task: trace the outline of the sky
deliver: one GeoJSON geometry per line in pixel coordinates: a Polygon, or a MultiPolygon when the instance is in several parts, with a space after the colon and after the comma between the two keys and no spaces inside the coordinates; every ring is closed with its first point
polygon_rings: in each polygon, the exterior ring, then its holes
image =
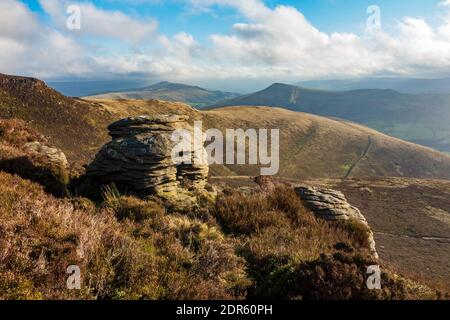
{"type": "Polygon", "coordinates": [[[242,87],[249,83],[293,82],[316,79],[332,79],[385,76],[414,77],[450,77],[450,0],[284,0],[77,0],[0,0],[0,72],[37,77],[46,80],[91,80],[138,79],[150,82],[164,80],[207,85],[211,87],[242,87]]]}

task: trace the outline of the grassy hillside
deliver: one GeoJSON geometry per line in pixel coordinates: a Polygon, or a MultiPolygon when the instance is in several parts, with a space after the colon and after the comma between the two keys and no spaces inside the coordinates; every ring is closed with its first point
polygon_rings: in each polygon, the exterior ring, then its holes
{"type": "Polygon", "coordinates": [[[375,180],[324,181],[306,182],[312,184],[326,185],[343,191],[351,203],[355,204],[366,216],[374,232],[380,255],[394,270],[430,281],[445,288],[450,288],[450,279],[448,272],[450,265],[450,201],[450,182],[446,181],[396,178],[375,180]]]}
{"type": "MultiPolygon", "coordinates": [[[[231,107],[203,112],[205,121],[210,126],[221,128],[280,128],[280,140],[281,176],[295,178],[355,177],[386,176],[429,177],[450,178],[450,157],[431,149],[399,140],[382,134],[374,130],[355,124],[277,108],[261,107],[231,107]]],[[[259,169],[245,166],[229,167],[238,175],[258,174],[259,169]]]]}
{"type": "MultiPolygon", "coordinates": [[[[277,108],[259,107],[233,107],[207,111],[198,111],[184,104],[158,101],[120,100],[104,100],[94,100],[112,116],[118,119],[129,115],[162,113],[189,114],[191,121],[203,119],[204,129],[213,128],[279,128],[281,135],[281,165],[280,176],[303,178],[397,176],[436,178],[450,178],[450,157],[430,149],[389,137],[371,129],[355,124],[277,108]],[[369,147],[369,136],[371,142],[369,147]]],[[[212,173],[216,175],[259,175],[258,166],[213,166],[212,173]]]]}
{"type": "Polygon", "coordinates": [[[197,107],[202,107],[210,105],[226,99],[237,97],[239,94],[217,91],[212,91],[196,86],[192,86],[181,84],[166,82],[161,82],[154,85],[142,88],[134,89],[126,91],[107,93],[93,96],[89,98],[110,99],[141,99],[145,100],[152,99],[156,99],[175,102],[182,102],[197,107]]]}
{"type": "MultiPolygon", "coordinates": [[[[112,122],[128,116],[161,113],[190,115],[191,121],[204,119],[204,130],[211,128],[279,128],[281,133],[281,168],[280,175],[288,177],[305,178],[396,176],[434,178],[450,178],[450,157],[436,151],[386,136],[368,128],[351,123],[275,108],[236,107],[202,112],[182,103],[166,102],[155,100],[92,100],[70,99],[49,88],[42,82],[35,79],[6,76],[0,76],[0,117],[23,119],[49,139],[50,143],[64,151],[71,162],[77,161],[88,163],[102,145],[110,140],[106,128],[112,122]]],[[[257,175],[260,171],[255,167],[220,167],[213,168],[212,173],[223,175],[257,175]]]]}
{"type": "MultiPolygon", "coordinates": [[[[188,210],[177,209],[160,199],[151,197],[139,199],[129,194],[121,194],[113,187],[96,189],[92,198],[85,197],[93,187],[86,185],[84,179],[71,178],[71,168],[55,168],[50,158],[28,153],[25,144],[37,142],[43,145],[60,147],[70,156],[69,160],[87,163],[101,145],[110,139],[106,136],[106,127],[110,122],[130,115],[164,113],[188,114],[192,120],[204,120],[204,128],[280,128],[282,137],[282,175],[290,178],[309,177],[394,175],[446,177],[450,164],[450,158],[432,150],[385,136],[373,130],[354,124],[281,109],[248,107],[239,107],[200,112],[185,104],[148,100],[73,100],[56,93],[39,80],[3,76],[0,83],[2,119],[0,123],[0,247],[0,299],[244,299],[248,298],[305,299],[435,299],[449,297],[436,289],[435,280],[408,274],[391,266],[394,256],[382,262],[382,290],[368,290],[366,286],[367,266],[379,263],[370,256],[367,228],[354,221],[331,223],[318,219],[301,202],[291,186],[281,185],[269,192],[256,188],[239,190],[231,184],[216,186],[217,197],[199,196],[198,205],[188,210]],[[66,287],[68,265],[79,265],[82,277],[82,290],[69,291],[66,287]]],[[[417,228],[446,234],[445,228],[415,214],[411,224],[400,224],[402,211],[400,207],[392,225],[399,230],[413,230],[411,226],[417,221],[427,223],[417,228]]],[[[446,221],[445,207],[446,191],[437,189],[434,195],[443,199],[434,203],[429,216],[446,221]]],[[[256,168],[216,167],[214,172],[225,175],[258,174],[256,168]]],[[[406,210],[414,210],[415,205],[432,198],[419,197],[407,201],[406,210]]],[[[377,190],[372,212],[377,215],[376,207],[387,208],[377,190]]],[[[385,197],[391,205],[400,197],[391,193],[385,197]]],[[[396,254],[392,246],[385,250],[390,255],[396,254]]],[[[442,265],[433,260],[432,266],[440,269],[442,265]]],[[[351,202],[362,206],[356,196],[351,202]]]]}
{"type": "Polygon", "coordinates": [[[101,146],[109,140],[106,128],[111,123],[127,116],[150,112],[165,113],[192,113],[193,109],[187,105],[172,103],[163,104],[157,101],[139,101],[129,103],[123,102],[109,101],[108,105],[101,104],[101,100],[95,101],[68,98],[53,90],[40,80],[31,78],[4,75],[0,75],[0,118],[9,119],[20,119],[26,121],[33,128],[47,137],[52,144],[65,152],[70,161],[89,162],[101,146]]]}
{"type": "Polygon", "coordinates": [[[450,201],[450,183],[443,181],[430,181],[394,179],[387,179],[374,184],[369,181],[345,185],[337,184],[336,187],[344,191],[354,203],[364,210],[372,226],[377,229],[375,236],[386,259],[399,270],[405,271],[410,270],[412,265],[417,266],[418,272],[424,278],[433,279],[450,289],[450,280],[448,274],[450,266],[450,201]],[[369,195],[363,191],[364,187],[372,191],[369,195]],[[388,215],[384,213],[388,206],[392,213],[388,215]],[[432,270],[433,276],[427,270],[432,270]]]}
{"type": "Polygon", "coordinates": [[[63,150],[71,160],[88,159],[108,137],[104,129],[113,119],[105,110],[92,103],[87,103],[81,100],[72,99],[62,95],[50,88],[43,82],[37,79],[0,75],[0,117],[10,119],[17,118],[30,122],[33,127],[49,138],[54,145],[63,150]]]}
{"type": "Polygon", "coordinates": [[[296,111],[306,112],[313,114],[350,120],[370,127],[392,136],[402,139],[434,148],[443,151],[450,151],[450,95],[423,94],[419,95],[404,94],[391,90],[358,90],[339,92],[306,89],[294,86],[282,84],[275,84],[266,89],[252,94],[217,103],[214,107],[244,105],[281,107],[296,111]]]}

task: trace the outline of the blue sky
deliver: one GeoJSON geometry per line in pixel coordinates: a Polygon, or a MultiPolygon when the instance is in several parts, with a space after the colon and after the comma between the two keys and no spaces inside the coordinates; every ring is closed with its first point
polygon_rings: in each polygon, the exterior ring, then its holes
{"type": "MultiPolygon", "coordinates": [[[[308,0],[269,0],[264,2],[272,8],[278,5],[286,5],[295,7],[305,15],[316,27],[325,32],[352,32],[361,33],[367,18],[366,10],[370,5],[375,4],[381,8],[383,20],[387,27],[394,25],[397,20],[405,16],[425,17],[433,26],[437,23],[439,16],[436,6],[439,1],[426,0],[308,0]]],[[[183,31],[188,31],[200,39],[206,40],[212,31],[223,33],[229,31],[232,24],[241,21],[241,15],[232,9],[216,6],[216,14],[194,12],[183,1],[173,0],[128,1],[106,0],[94,0],[90,1],[100,8],[108,10],[119,10],[131,15],[143,17],[152,17],[158,19],[161,31],[170,35],[183,31]]],[[[45,16],[44,11],[37,0],[23,0],[32,10],[45,16]]]]}
{"type": "Polygon", "coordinates": [[[0,0],[0,72],[29,75],[47,79],[126,79],[163,80],[202,83],[230,83],[238,86],[248,82],[296,81],[314,79],[330,79],[378,76],[433,77],[450,76],[450,0],[251,0],[6,0],[0,0]],[[77,5],[81,11],[81,29],[69,30],[66,25],[68,5],[77,5]],[[367,26],[367,8],[375,3],[381,10],[381,27],[374,30],[367,26]]]}

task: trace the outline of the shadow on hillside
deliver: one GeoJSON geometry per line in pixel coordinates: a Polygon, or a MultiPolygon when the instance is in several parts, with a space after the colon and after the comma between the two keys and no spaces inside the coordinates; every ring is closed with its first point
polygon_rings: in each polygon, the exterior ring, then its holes
{"type": "Polygon", "coordinates": [[[15,157],[15,158],[0,160],[0,170],[11,174],[15,174],[23,178],[37,183],[43,186],[46,192],[58,197],[63,197],[68,195],[67,182],[68,184],[68,176],[66,170],[59,168],[52,168],[34,163],[31,159],[25,156],[15,157]]]}

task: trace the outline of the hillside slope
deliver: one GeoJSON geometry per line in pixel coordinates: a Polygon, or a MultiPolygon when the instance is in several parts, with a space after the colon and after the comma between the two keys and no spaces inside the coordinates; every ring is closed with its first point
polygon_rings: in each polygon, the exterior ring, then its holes
{"type": "Polygon", "coordinates": [[[0,118],[12,119],[17,118],[30,122],[33,127],[46,136],[48,136],[53,144],[64,151],[71,160],[88,159],[107,138],[106,132],[102,129],[112,121],[112,117],[104,110],[92,103],[66,97],[47,86],[44,82],[37,79],[4,75],[0,74],[0,118]]]}
{"type": "MultiPolygon", "coordinates": [[[[129,194],[123,195],[113,189],[104,189],[102,198],[83,198],[69,194],[64,199],[49,195],[39,184],[30,182],[19,165],[10,168],[9,173],[0,170],[0,283],[0,299],[204,299],[305,299],[444,299],[446,291],[436,291],[433,279],[417,281],[415,277],[405,278],[382,267],[383,290],[369,290],[366,285],[367,267],[379,263],[373,255],[370,229],[357,220],[334,222],[320,219],[304,205],[291,186],[281,185],[271,190],[260,188],[244,193],[234,189],[217,187],[217,197],[199,200],[200,207],[192,207],[188,212],[172,207],[169,202],[154,197],[139,199],[129,194]],[[81,273],[80,290],[67,290],[68,266],[79,266],[81,273]]],[[[1,155],[6,151],[19,150],[23,142],[47,142],[20,120],[2,120],[0,130],[3,134],[0,139],[1,155]]],[[[76,178],[70,186],[76,190],[84,187],[76,178]]]]}
{"type": "Polygon", "coordinates": [[[166,82],[161,82],[151,86],[118,92],[113,92],[92,96],[89,98],[110,99],[141,99],[145,100],[150,99],[157,99],[175,102],[183,102],[197,107],[201,107],[216,103],[222,100],[237,97],[239,94],[219,91],[212,91],[196,86],[191,86],[182,84],[166,82]]]}
{"type": "Polygon", "coordinates": [[[240,105],[281,107],[296,111],[305,112],[330,117],[335,117],[345,119],[366,125],[382,132],[405,140],[434,148],[441,151],[450,152],[450,95],[418,95],[404,94],[391,90],[358,90],[338,92],[307,89],[295,86],[277,83],[259,92],[224,101],[214,105],[210,108],[240,105]]]}
{"type": "Polygon", "coordinates": [[[230,194],[222,193],[215,203],[206,204],[202,212],[193,212],[191,216],[167,211],[164,207],[150,199],[143,200],[129,196],[108,196],[99,208],[86,198],[57,199],[43,192],[40,186],[13,175],[0,172],[0,299],[11,300],[39,299],[122,300],[214,300],[241,299],[363,300],[445,299],[444,294],[410,278],[404,278],[382,267],[383,290],[369,290],[366,285],[367,267],[376,263],[369,253],[367,245],[367,229],[355,229],[357,225],[351,221],[333,224],[317,219],[302,204],[291,188],[278,188],[268,195],[258,192],[247,195],[235,191],[230,194]],[[68,266],[77,265],[81,273],[80,290],[68,290],[68,266]]]}
{"type": "MultiPolygon", "coordinates": [[[[436,151],[383,135],[378,132],[356,124],[275,108],[237,107],[201,112],[185,104],[152,100],[92,100],[70,99],[49,88],[42,82],[35,79],[7,76],[0,76],[0,118],[18,118],[29,122],[33,127],[46,136],[51,144],[65,152],[71,162],[75,161],[90,162],[100,147],[111,139],[107,135],[107,126],[114,121],[129,116],[161,113],[172,114],[188,114],[191,121],[204,119],[204,130],[210,128],[279,128],[281,133],[281,176],[304,178],[395,176],[434,178],[450,178],[450,157],[436,151]]],[[[259,168],[244,166],[226,168],[221,166],[212,169],[213,174],[226,175],[259,175],[259,168]]]]}
{"type": "Polygon", "coordinates": [[[106,129],[108,125],[117,120],[130,115],[135,115],[148,112],[190,114],[195,111],[189,106],[177,103],[162,103],[154,100],[148,101],[139,101],[128,103],[124,101],[108,101],[108,105],[101,104],[101,100],[90,101],[86,100],[69,98],[48,87],[44,82],[38,79],[0,74],[0,118],[7,119],[20,119],[26,121],[35,129],[48,138],[53,145],[64,151],[70,161],[81,161],[85,163],[89,161],[103,144],[109,140],[106,129]]]}
{"type": "MultiPolygon", "coordinates": [[[[261,107],[230,107],[203,112],[208,127],[227,128],[280,128],[280,175],[285,177],[298,178],[313,177],[317,178],[336,177],[360,177],[383,176],[427,177],[450,178],[450,157],[434,150],[387,136],[369,128],[349,122],[334,120],[308,114],[295,112],[277,108],[261,107]]],[[[231,168],[237,175],[258,174],[259,170],[255,167],[243,166],[232,166],[231,168]]]]}

